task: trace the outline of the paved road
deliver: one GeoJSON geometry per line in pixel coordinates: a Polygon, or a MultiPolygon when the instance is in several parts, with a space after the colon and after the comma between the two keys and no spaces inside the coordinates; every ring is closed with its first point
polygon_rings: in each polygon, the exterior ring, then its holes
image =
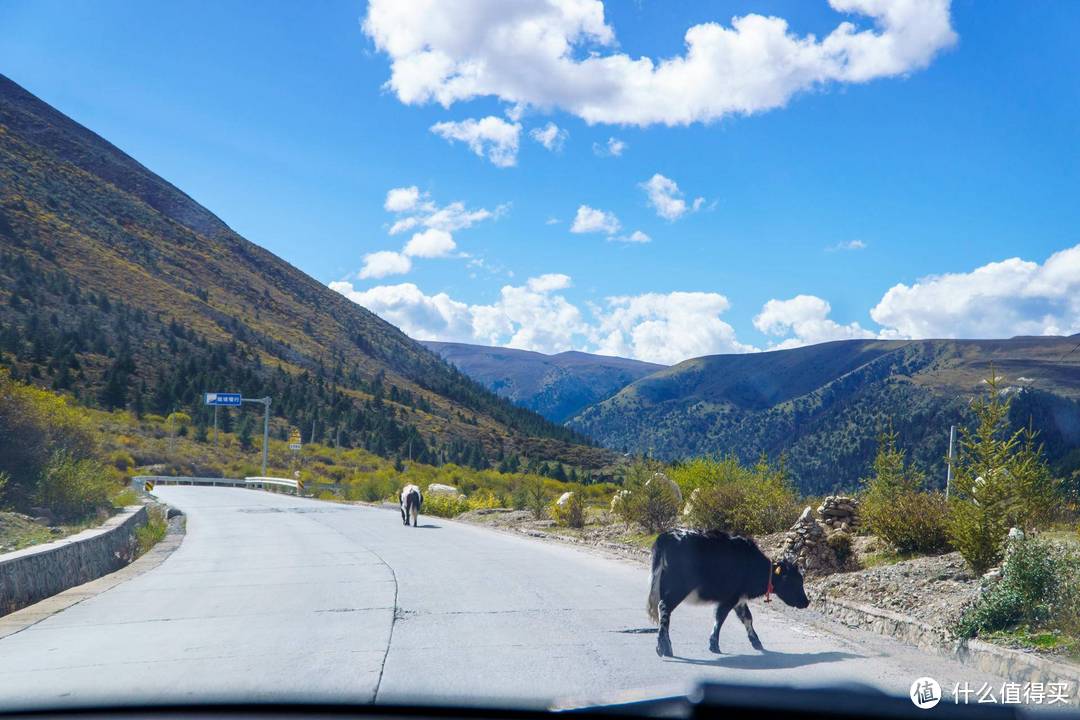
{"type": "Polygon", "coordinates": [[[768,652],[753,652],[740,625],[733,617],[721,634],[722,657],[707,652],[711,608],[684,605],[673,615],[672,636],[677,659],[658,659],[645,611],[647,571],[626,561],[422,515],[420,528],[403,528],[396,513],[233,488],[159,487],[155,494],[188,513],[187,536],[180,548],[158,567],[0,641],[0,706],[137,699],[173,700],[323,698],[386,702],[441,698],[543,702],[556,698],[601,698],[621,690],[649,688],[659,692],[686,688],[699,679],[752,683],[809,685],[857,681],[906,695],[913,678],[930,674],[947,687],[955,681],[995,680],[869,633],[824,630],[803,620],[814,617],[752,603],[756,627],[768,652]]]}

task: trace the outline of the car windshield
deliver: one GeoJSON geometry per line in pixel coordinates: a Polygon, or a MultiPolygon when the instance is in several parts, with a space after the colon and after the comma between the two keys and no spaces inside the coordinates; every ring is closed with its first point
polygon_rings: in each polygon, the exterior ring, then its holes
{"type": "Polygon", "coordinates": [[[768,709],[793,688],[816,710],[869,693],[900,699],[905,711],[960,705],[1036,712],[1080,708],[1080,61],[1075,40],[1080,2],[976,3],[966,0],[358,0],[156,3],[127,0],[0,0],[0,711],[205,703],[339,703],[554,710],[682,697],[703,702],[726,698],[768,709]]]}

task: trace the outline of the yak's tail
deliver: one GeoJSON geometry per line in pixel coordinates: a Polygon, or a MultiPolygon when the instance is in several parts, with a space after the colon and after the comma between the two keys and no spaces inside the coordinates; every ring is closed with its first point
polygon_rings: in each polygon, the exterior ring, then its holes
{"type": "Polygon", "coordinates": [[[649,616],[654,623],[659,623],[659,616],[658,605],[660,597],[660,580],[663,569],[666,565],[665,548],[662,542],[666,535],[661,534],[652,546],[652,555],[650,585],[650,591],[647,602],[647,609],[649,616]]]}

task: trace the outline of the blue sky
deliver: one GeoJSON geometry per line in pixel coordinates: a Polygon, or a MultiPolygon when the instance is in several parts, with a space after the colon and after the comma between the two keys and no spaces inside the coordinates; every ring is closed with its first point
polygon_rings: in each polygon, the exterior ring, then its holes
{"type": "Polygon", "coordinates": [[[546,351],[580,348],[671,362],[695,355],[786,346],[844,337],[992,336],[1080,332],[1079,59],[1070,34],[1080,18],[1080,3],[1024,4],[897,0],[897,21],[856,13],[868,0],[649,1],[529,0],[518,18],[507,3],[441,1],[440,12],[369,8],[364,2],[277,3],[3,0],[0,4],[0,71],[109,140],[207,206],[241,234],[376,311],[415,336],[506,344],[546,351]],[[630,63],[598,74],[587,59],[682,57],[688,28],[718,22],[701,44],[715,50],[754,47],[766,24],[732,26],[732,17],[784,18],[787,36],[805,66],[796,77],[776,78],[775,57],[749,52],[737,66],[717,59],[701,73],[651,74],[630,63]],[[895,57],[813,51],[844,21],[856,23],[852,32],[897,35],[895,57]],[[442,136],[466,133],[466,126],[433,125],[483,119],[518,142],[491,161],[490,142],[475,155],[466,144],[442,136]],[[571,27],[566,55],[549,58],[546,44],[498,46],[487,35],[537,25],[552,36],[571,27]],[[366,255],[393,251],[390,266],[402,269],[402,251],[426,221],[436,231],[414,244],[407,273],[361,277],[366,255]],[[407,46],[417,36],[457,64],[457,78],[416,76],[424,55],[407,46]],[[656,175],[675,183],[688,209],[660,212],[643,185],[656,175]],[[571,232],[581,206],[617,216],[619,230],[571,232]],[[396,214],[384,208],[389,189],[416,187],[414,208],[396,214]],[[555,123],[562,146],[550,151],[529,134],[555,123]],[[392,222],[411,216],[422,224],[391,236],[392,222]],[[463,221],[451,203],[491,217],[463,221]],[[626,145],[619,156],[601,152],[611,137],[626,145]],[[593,16],[567,20],[570,5],[593,16]],[[624,242],[636,230],[651,242],[624,242]],[[488,70],[468,75],[478,59],[488,70]]]}

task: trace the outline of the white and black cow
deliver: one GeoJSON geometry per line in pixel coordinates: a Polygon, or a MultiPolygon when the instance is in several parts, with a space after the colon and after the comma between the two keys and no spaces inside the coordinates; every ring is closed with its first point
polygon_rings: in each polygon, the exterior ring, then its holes
{"type": "Polygon", "coordinates": [[[400,494],[400,506],[403,524],[408,527],[411,518],[413,526],[416,527],[419,513],[423,498],[419,487],[413,484],[409,484],[404,487],[400,494]]]}
{"type": "Polygon", "coordinates": [[[684,600],[718,603],[715,622],[710,636],[709,647],[712,652],[719,653],[719,631],[727,615],[733,608],[744,625],[751,645],[758,650],[764,649],[752,625],[752,617],[747,604],[748,599],[764,596],[769,603],[769,594],[774,593],[789,605],[798,608],[806,608],[809,604],[799,569],[789,560],[771,561],[757,546],[753,540],[718,531],[675,530],[660,534],[652,547],[652,570],[648,609],[650,617],[659,624],[657,655],[672,656],[669,628],[671,612],[684,600]]]}

